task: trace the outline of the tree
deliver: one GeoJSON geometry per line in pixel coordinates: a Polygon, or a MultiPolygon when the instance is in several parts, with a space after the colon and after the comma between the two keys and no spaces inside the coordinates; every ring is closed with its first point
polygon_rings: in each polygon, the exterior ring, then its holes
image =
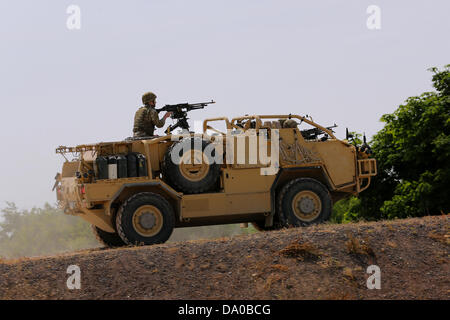
{"type": "Polygon", "coordinates": [[[91,231],[90,225],[80,218],[63,214],[60,210],[48,204],[41,208],[34,208],[30,210],[20,210],[12,203],[8,203],[8,206],[2,210],[3,215],[0,224],[0,256],[7,258],[13,258],[25,256],[32,256],[52,254],[94,247],[98,247],[99,245],[91,231]]]}
{"type": "Polygon", "coordinates": [[[360,195],[359,201],[348,200],[335,208],[337,221],[341,216],[348,219],[357,218],[364,218],[369,220],[383,218],[398,218],[445,213],[450,213],[450,94],[450,64],[440,71],[436,68],[429,69],[434,73],[432,80],[436,92],[426,92],[419,96],[411,97],[393,113],[383,115],[381,121],[385,123],[384,128],[376,134],[371,142],[371,146],[378,164],[378,175],[373,179],[370,187],[360,195]]]}
{"type": "MultiPolygon", "coordinates": [[[[16,207],[14,203],[7,203],[7,207],[1,210],[2,214],[0,217],[0,258],[12,258],[47,255],[84,249],[98,247],[102,246],[96,239],[92,232],[90,224],[79,217],[64,214],[62,211],[48,204],[41,208],[34,208],[30,210],[21,210],[16,207]]],[[[196,239],[202,239],[222,237],[231,237],[236,235],[256,232],[254,228],[242,229],[236,224],[231,225],[207,226],[203,227],[183,228],[176,229],[169,241],[182,241],[196,239]]]]}

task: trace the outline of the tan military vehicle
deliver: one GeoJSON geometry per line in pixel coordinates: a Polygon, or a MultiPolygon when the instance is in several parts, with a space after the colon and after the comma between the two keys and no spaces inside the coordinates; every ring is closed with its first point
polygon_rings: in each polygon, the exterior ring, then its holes
{"type": "Polygon", "coordinates": [[[91,223],[98,239],[108,246],[152,244],[165,242],[171,235],[173,228],[234,223],[252,223],[258,230],[269,230],[292,226],[304,226],[329,220],[334,202],[349,195],[355,195],[367,188],[372,176],[376,175],[376,160],[369,157],[370,149],[366,144],[359,146],[335,137],[331,128],[322,127],[309,118],[297,115],[256,115],[235,118],[230,121],[226,118],[205,119],[203,123],[203,135],[186,132],[182,136],[173,134],[139,139],[129,138],[123,141],[81,145],[74,147],[60,147],[55,150],[66,158],[61,173],[57,174],[55,186],[59,205],[66,214],[78,216],[91,223]],[[75,157],[69,161],[68,157],[72,153],[75,157]]]}

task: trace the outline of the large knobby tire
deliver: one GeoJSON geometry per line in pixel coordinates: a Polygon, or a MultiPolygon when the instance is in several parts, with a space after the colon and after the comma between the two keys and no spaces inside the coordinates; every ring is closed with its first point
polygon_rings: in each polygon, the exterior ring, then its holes
{"type": "Polygon", "coordinates": [[[306,226],[323,222],[329,219],[332,211],[332,202],[330,194],[327,188],[320,182],[311,178],[299,178],[291,181],[285,185],[279,193],[278,202],[278,206],[281,213],[288,226],[306,226]]]}
{"type": "Polygon", "coordinates": [[[103,230],[91,224],[92,230],[97,240],[106,247],[121,247],[126,245],[126,244],[117,233],[110,233],[103,230]]]}
{"type": "Polygon", "coordinates": [[[161,196],[157,194],[149,192],[143,192],[131,196],[128,200],[123,203],[118,212],[116,218],[116,227],[119,235],[126,244],[137,245],[148,245],[162,243],[168,240],[173,230],[175,223],[175,215],[171,204],[161,196]]]}
{"type": "Polygon", "coordinates": [[[195,194],[209,191],[215,187],[220,173],[220,165],[214,161],[215,154],[215,150],[210,142],[203,140],[199,141],[198,138],[188,138],[174,143],[169,147],[165,155],[162,168],[163,179],[170,185],[177,190],[187,194],[195,194]],[[175,161],[172,160],[175,156],[175,161]]]}

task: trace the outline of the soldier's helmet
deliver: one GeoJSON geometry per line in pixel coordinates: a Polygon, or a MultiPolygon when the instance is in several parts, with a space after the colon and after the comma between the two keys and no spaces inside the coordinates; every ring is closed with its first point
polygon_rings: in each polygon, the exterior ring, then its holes
{"type": "Polygon", "coordinates": [[[157,96],[152,92],[148,92],[144,94],[143,93],[142,100],[143,104],[145,105],[151,103],[149,102],[154,102],[157,96]]]}

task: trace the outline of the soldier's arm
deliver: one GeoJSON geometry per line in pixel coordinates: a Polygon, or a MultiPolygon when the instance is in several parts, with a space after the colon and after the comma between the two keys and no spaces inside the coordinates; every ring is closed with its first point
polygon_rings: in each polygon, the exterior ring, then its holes
{"type": "Polygon", "coordinates": [[[153,123],[156,127],[160,128],[164,126],[165,122],[165,118],[159,119],[157,111],[153,109],[151,109],[150,112],[150,116],[153,123]]]}

